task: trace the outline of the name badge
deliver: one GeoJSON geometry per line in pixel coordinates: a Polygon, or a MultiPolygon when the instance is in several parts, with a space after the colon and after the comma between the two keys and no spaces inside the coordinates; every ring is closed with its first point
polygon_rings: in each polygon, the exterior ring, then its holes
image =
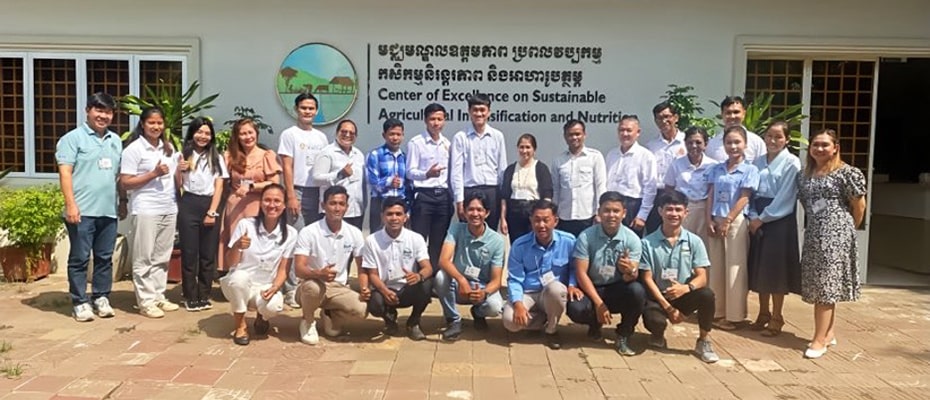
{"type": "Polygon", "coordinates": [[[811,208],[811,214],[818,214],[822,211],[827,208],[828,204],[826,200],[822,199],[819,199],[812,203],[811,208]]]}
{"type": "Polygon", "coordinates": [[[543,274],[541,278],[541,282],[543,286],[546,286],[556,280],[553,272],[549,271],[544,274],[543,274]]]}
{"type": "Polygon", "coordinates": [[[464,274],[468,277],[475,279],[478,279],[480,272],[480,268],[472,266],[470,266],[465,268],[464,274]]]}
{"type": "Polygon", "coordinates": [[[305,157],[305,165],[309,167],[312,167],[315,159],[314,154],[310,154],[305,157]]]}
{"type": "Polygon", "coordinates": [[[606,265],[599,267],[598,271],[601,276],[605,279],[609,279],[613,277],[617,269],[615,266],[611,265],[606,265]]]}
{"type": "Polygon", "coordinates": [[[112,160],[109,158],[102,158],[98,160],[98,168],[100,169],[109,170],[107,169],[112,169],[113,165],[112,164],[112,160]]]}
{"type": "Polygon", "coordinates": [[[254,183],[254,181],[250,179],[241,179],[240,182],[240,186],[247,187],[248,187],[254,183]]]}
{"type": "Polygon", "coordinates": [[[664,280],[678,280],[678,270],[676,269],[672,269],[668,268],[670,269],[663,269],[661,274],[661,278],[664,280]]]}

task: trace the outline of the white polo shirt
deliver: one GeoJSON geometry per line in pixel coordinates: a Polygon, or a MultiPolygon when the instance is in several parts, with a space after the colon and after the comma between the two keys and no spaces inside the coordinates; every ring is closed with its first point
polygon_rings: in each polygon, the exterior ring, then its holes
{"type": "Polygon", "coordinates": [[[136,176],[148,173],[154,170],[159,161],[169,167],[169,173],[148,181],[144,186],[129,192],[130,199],[129,208],[132,215],[161,215],[174,214],[178,213],[174,176],[181,153],[173,152],[171,156],[164,155],[164,143],[160,140],[157,146],[153,146],[145,139],[140,137],[123,150],[120,170],[121,174],[136,176]]]}
{"type": "Polygon", "coordinates": [[[311,171],[317,157],[323,148],[328,145],[328,140],[325,134],[318,129],[304,130],[296,126],[292,126],[281,133],[278,151],[279,156],[287,156],[293,158],[293,184],[297,186],[308,187],[315,187],[319,186],[313,182],[311,171]]]}
{"type": "Polygon", "coordinates": [[[641,205],[637,217],[645,221],[653,206],[657,185],[656,161],[653,153],[644,147],[635,142],[624,154],[619,146],[609,152],[607,158],[607,191],[616,191],[623,195],[628,197],[641,199],[641,205]]]}
{"type": "Polygon", "coordinates": [[[280,244],[282,232],[278,224],[272,232],[267,232],[263,225],[256,231],[256,217],[250,217],[239,220],[228,244],[228,248],[233,248],[238,240],[247,233],[251,241],[250,246],[241,252],[240,262],[233,267],[234,270],[248,272],[250,276],[250,282],[254,285],[267,285],[273,283],[277,272],[277,268],[282,259],[292,259],[298,236],[297,230],[290,226],[286,226],[288,235],[284,243],[280,244]]]}
{"type": "Polygon", "coordinates": [[[309,257],[308,264],[309,268],[317,270],[322,269],[328,265],[335,264],[334,269],[338,272],[335,281],[345,285],[348,277],[347,268],[349,260],[360,255],[364,244],[364,239],[360,230],[350,224],[343,221],[341,229],[338,233],[333,233],[326,223],[325,219],[321,219],[305,227],[300,230],[294,254],[309,257]]]}
{"type": "MultiPolygon", "coordinates": [[[[366,172],[364,155],[358,148],[353,146],[349,153],[344,152],[337,143],[331,143],[322,149],[314,165],[312,172],[313,179],[320,186],[320,198],[322,203],[324,191],[332,186],[339,185],[344,187],[349,195],[348,206],[344,217],[349,218],[362,216],[364,211],[365,195],[365,181],[364,176],[366,172]],[[348,163],[352,164],[352,175],[344,178],[339,178],[339,173],[348,163]]],[[[319,212],[324,212],[321,205],[319,212]]]]}
{"type": "Polygon", "coordinates": [[[204,196],[213,196],[215,189],[215,178],[229,179],[229,177],[224,157],[218,154],[217,161],[216,170],[211,171],[209,157],[205,154],[201,154],[194,151],[189,159],[190,169],[186,172],[182,172],[182,187],[184,192],[204,196]]]}
{"type": "Polygon", "coordinates": [[[426,244],[422,236],[403,227],[397,238],[391,238],[383,228],[365,238],[365,244],[362,253],[362,268],[369,269],[377,269],[378,275],[388,288],[395,290],[403,288],[406,284],[405,276],[407,272],[419,272],[419,261],[430,259],[426,244]]]}
{"type": "Polygon", "coordinates": [[[718,162],[705,154],[702,158],[700,164],[696,166],[691,163],[687,155],[679,158],[674,161],[671,166],[665,177],[665,183],[666,187],[673,187],[687,196],[690,202],[706,200],[707,196],[708,183],[706,179],[706,172],[718,162]]]}

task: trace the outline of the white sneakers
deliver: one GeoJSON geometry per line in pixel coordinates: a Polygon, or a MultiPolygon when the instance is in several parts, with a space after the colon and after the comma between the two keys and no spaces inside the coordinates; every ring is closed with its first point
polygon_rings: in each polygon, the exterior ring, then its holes
{"type": "Polygon", "coordinates": [[[333,322],[331,318],[326,310],[320,310],[321,322],[324,335],[331,337],[335,337],[340,335],[341,331],[335,328],[333,322]]]}
{"type": "Polygon", "coordinates": [[[89,303],[83,303],[78,305],[74,306],[73,311],[73,316],[76,321],[81,322],[88,322],[94,320],[94,314],[91,307],[89,303]]]}
{"type": "Polygon", "coordinates": [[[115,316],[114,311],[106,297],[101,297],[93,301],[95,312],[101,318],[110,318],[115,316]]]}
{"type": "Polygon", "coordinates": [[[155,305],[163,311],[168,312],[175,311],[181,307],[177,304],[167,300],[167,299],[156,301],[155,305]]]}
{"type": "Polygon", "coordinates": [[[101,318],[110,318],[115,316],[115,313],[113,309],[110,305],[108,299],[104,297],[100,297],[93,301],[93,306],[89,303],[84,303],[74,306],[73,311],[73,316],[76,321],[81,322],[88,322],[93,320],[95,314],[101,318]]]}
{"type": "Polygon", "coordinates": [[[309,322],[305,319],[301,319],[299,326],[300,340],[304,343],[310,345],[315,345],[319,344],[319,336],[316,327],[316,322],[309,322]]]}

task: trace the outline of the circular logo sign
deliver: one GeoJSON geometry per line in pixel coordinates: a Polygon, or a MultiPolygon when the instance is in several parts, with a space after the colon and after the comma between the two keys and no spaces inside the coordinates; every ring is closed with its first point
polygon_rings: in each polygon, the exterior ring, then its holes
{"type": "Polygon", "coordinates": [[[300,93],[311,92],[318,100],[318,111],[313,124],[326,125],[335,122],[347,114],[356,101],[358,92],[358,83],[356,71],[346,55],[330,45],[321,43],[309,43],[296,48],[284,59],[276,76],[275,86],[280,102],[292,117],[296,118],[294,107],[294,100],[300,93]]]}

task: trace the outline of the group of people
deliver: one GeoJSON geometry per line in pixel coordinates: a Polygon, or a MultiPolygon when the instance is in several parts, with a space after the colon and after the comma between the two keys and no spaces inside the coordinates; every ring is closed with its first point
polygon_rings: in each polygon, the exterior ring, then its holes
{"type": "Polygon", "coordinates": [[[507,331],[543,330],[549,348],[561,348],[557,325],[563,313],[576,323],[588,325],[588,337],[600,341],[602,328],[619,312],[616,347],[621,355],[635,355],[629,340],[640,318],[651,334],[649,345],[665,348],[664,329],[696,311],[700,332],[694,351],[705,363],[718,360],[708,335],[713,327],[726,330],[747,328],[778,336],[786,322],[782,311],[785,295],[796,292],[815,307],[815,334],[804,356],[818,358],[834,344],[835,303],[856,300],[859,295],[855,232],[864,214],[865,179],[860,171],[841,162],[837,132],[826,128],[811,135],[805,170],[787,147],[791,130],[785,122],[774,122],[761,137],[742,127],[746,104],[740,97],[728,97],[720,104],[725,130],[712,138],[701,127],[678,128],[678,111],[666,101],[652,108],[660,136],[642,146],[638,141],[642,129],[637,115],[623,115],[617,128],[619,145],[606,154],[585,145],[585,123],[574,119],[562,126],[566,147],[549,166],[536,159],[537,138],[527,132],[516,139],[518,162],[507,165],[505,135],[488,124],[492,101],[483,93],[468,97],[469,124],[450,139],[445,136],[446,109],[438,103],[424,107],[425,131],[411,138],[403,150],[404,122],[390,118],[383,123],[384,143],[366,154],[354,146],[359,129],[350,119],[338,122],[333,143],[312,124],[320,104],[311,93],[295,97],[296,125],[282,132],[277,153],[259,145],[256,122],[244,118],[235,123],[227,152],[217,152],[213,124],[201,117],[190,122],[182,150],[163,140],[164,116],[156,107],[144,111],[126,147],[108,129],[115,105],[111,96],[99,92],[88,99],[86,122],[60,139],[56,153],[65,201],[64,215],[71,245],[67,269],[76,321],[114,316],[109,301],[111,259],[117,219],[133,214],[132,274],[140,314],[156,318],[181,307],[165,298],[167,264],[177,228],[182,255],[183,306],[191,312],[211,308],[209,295],[217,269],[225,273],[219,281],[235,319],[234,343],[245,345],[251,340],[245,312],[257,309],[252,332],[261,336],[271,328],[268,320],[288,306],[303,311],[298,333],[302,342],[317,345],[320,335],[339,336],[350,322],[371,315],[384,319],[384,334],[399,334],[398,309],[411,307],[404,331],[413,341],[426,338],[419,319],[434,295],[438,297],[447,324],[440,337],[451,342],[461,336],[464,323],[456,305],[469,305],[475,330],[488,330],[487,318],[500,316],[507,331]],[[748,290],[758,292],[760,309],[754,322],[746,322],[748,290]],[[799,199],[807,214],[803,246],[799,252],[796,207],[799,199]],[[93,293],[86,295],[86,269],[92,249],[94,260],[93,293]],[[358,268],[358,290],[349,285],[350,266],[358,268]],[[368,209],[371,235],[363,237],[361,224],[368,209]],[[511,252],[505,264],[505,236],[509,237],[511,252]],[[506,264],[507,297],[501,295],[506,264]]]}

